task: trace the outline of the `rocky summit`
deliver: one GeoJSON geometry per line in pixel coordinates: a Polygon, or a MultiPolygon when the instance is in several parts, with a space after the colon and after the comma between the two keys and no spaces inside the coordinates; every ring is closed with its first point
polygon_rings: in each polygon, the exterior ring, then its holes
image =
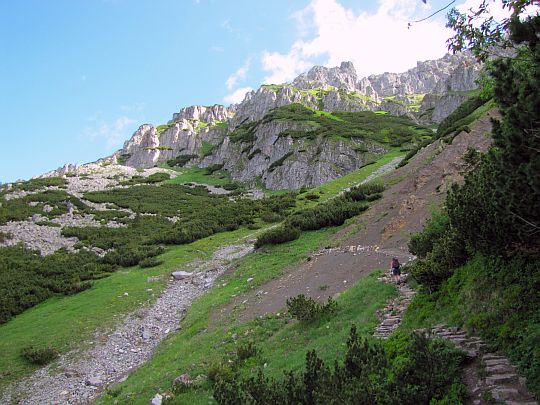
{"type": "MultiPolygon", "coordinates": [[[[340,66],[331,68],[316,66],[287,84],[268,84],[248,93],[241,103],[227,107],[222,105],[186,107],[175,113],[166,125],[141,125],[121,149],[105,160],[137,168],[148,168],[167,163],[171,166],[219,167],[229,171],[234,180],[259,184],[271,189],[295,189],[304,186],[316,186],[370,163],[374,156],[385,152],[393,146],[407,147],[413,142],[391,143],[348,132],[356,130],[350,126],[343,128],[330,128],[326,131],[317,131],[328,120],[345,120],[333,113],[351,113],[370,112],[408,119],[410,125],[432,125],[441,121],[459,106],[477,86],[475,81],[482,66],[467,52],[429,61],[418,62],[417,66],[403,73],[386,73],[359,78],[352,62],[343,62],[340,66]],[[323,120],[313,120],[310,116],[299,117],[293,114],[271,114],[275,111],[290,105],[301,105],[323,120]]],[[[393,131],[381,124],[381,131],[393,131]]],[[[356,117],[350,116],[345,121],[355,121],[356,117]]]]}

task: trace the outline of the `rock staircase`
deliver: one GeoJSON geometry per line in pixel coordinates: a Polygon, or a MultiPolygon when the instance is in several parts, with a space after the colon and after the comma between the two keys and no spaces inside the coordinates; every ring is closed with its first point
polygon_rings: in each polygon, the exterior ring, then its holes
{"type": "Polygon", "coordinates": [[[469,394],[472,404],[477,405],[486,404],[486,392],[493,400],[512,405],[538,405],[526,388],[526,380],[519,376],[515,368],[506,357],[488,351],[488,345],[478,337],[469,337],[466,332],[456,327],[450,327],[443,325],[437,325],[430,331],[436,336],[449,340],[466,353],[475,369],[476,381],[472,384],[468,381],[469,394]]]}
{"type": "MultiPolygon", "coordinates": [[[[407,274],[402,274],[402,284],[397,286],[398,287],[399,295],[388,303],[383,310],[377,314],[381,321],[375,330],[374,337],[385,339],[389,337],[400,325],[403,315],[415,294],[415,291],[408,286],[405,282],[407,278],[407,274]]],[[[390,277],[388,275],[384,275],[378,279],[384,282],[391,283],[390,277]]]]}
{"type": "MultiPolygon", "coordinates": [[[[459,328],[442,325],[438,325],[427,332],[436,337],[442,338],[450,341],[466,353],[468,361],[464,368],[464,381],[467,386],[469,397],[467,404],[480,405],[498,403],[504,403],[510,405],[539,405],[527,390],[525,379],[519,376],[515,368],[506,357],[489,351],[488,346],[480,337],[468,336],[466,332],[459,328]]],[[[377,338],[387,339],[401,324],[403,315],[415,294],[414,290],[405,283],[398,286],[399,295],[388,303],[383,310],[377,314],[381,321],[375,330],[373,336],[377,338]]],[[[385,274],[379,278],[380,281],[390,283],[392,282],[389,275],[385,274]]],[[[407,274],[402,274],[402,280],[406,280],[407,274]]]]}

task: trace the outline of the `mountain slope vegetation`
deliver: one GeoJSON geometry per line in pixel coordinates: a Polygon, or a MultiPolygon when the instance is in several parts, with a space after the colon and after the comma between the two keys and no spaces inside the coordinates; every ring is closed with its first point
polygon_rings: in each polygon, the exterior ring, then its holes
{"type": "Polygon", "coordinates": [[[493,78],[493,95],[502,115],[501,121],[494,121],[493,145],[485,155],[470,151],[467,158],[473,170],[466,176],[464,185],[455,185],[449,194],[443,212],[428,223],[423,233],[412,237],[410,249],[422,259],[412,269],[413,274],[423,287],[426,293],[419,297],[410,316],[410,324],[427,323],[435,318],[446,318],[454,323],[466,326],[470,331],[486,338],[494,347],[508,354],[519,366],[528,379],[529,387],[540,397],[540,351],[537,343],[540,336],[540,220],[538,206],[540,199],[540,139],[538,125],[540,121],[540,49],[538,45],[539,16],[524,21],[514,20],[510,25],[510,36],[517,44],[524,44],[515,59],[508,58],[495,61],[490,71],[493,78]]]}

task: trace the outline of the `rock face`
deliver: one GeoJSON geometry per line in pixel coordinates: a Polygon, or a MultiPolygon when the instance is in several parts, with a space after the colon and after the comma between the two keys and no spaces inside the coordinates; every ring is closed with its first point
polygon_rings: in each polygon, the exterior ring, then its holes
{"type": "MultiPolygon", "coordinates": [[[[142,125],[124,145],[122,149],[109,158],[135,168],[149,168],[180,156],[183,164],[200,166],[223,165],[235,180],[244,181],[260,180],[267,188],[294,188],[317,185],[356,169],[365,163],[365,159],[354,150],[360,145],[319,139],[312,142],[279,135],[284,131],[297,129],[292,122],[259,122],[273,109],[294,103],[299,103],[311,109],[332,112],[385,111],[397,116],[406,116],[424,124],[438,123],[458,107],[476,87],[475,81],[481,68],[471,54],[463,53],[423,62],[418,62],[417,66],[403,73],[384,73],[359,79],[352,62],[344,62],[338,67],[329,68],[318,66],[299,76],[291,84],[265,85],[247,94],[242,103],[227,108],[221,105],[186,107],[175,113],[166,126],[142,125]],[[255,140],[252,145],[233,142],[229,136],[236,128],[249,123],[256,125],[255,140]]],[[[383,148],[369,152],[384,153],[383,148]]]]}
{"type": "Polygon", "coordinates": [[[232,115],[231,110],[227,108],[222,105],[216,105],[208,107],[204,106],[195,105],[190,107],[182,108],[178,113],[174,113],[172,120],[168,123],[173,123],[177,121],[186,120],[192,119],[206,122],[223,121],[227,121],[232,115]]]}
{"type": "Polygon", "coordinates": [[[305,186],[315,186],[345,174],[360,167],[366,163],[364,156],[356,151],[355,146],[373,153],[383,153],[384,149],[375,145],[368,144],[359,139],[354,139],[350,142],[332,140],[320,137],[313,140],[303,139],[294,139],[290,136],[281,136],[284,131],[302,129],[293,122],[272,121],[267,123],[263,121],[257,127],[254,132],[255,141],[253,143],[233,142],[228,136],[212,156],[207,157],[200,163],[204,166],[215,164],[223,164],[225,169],[229,171],[234,179],[244,182],[251,182],[259,178],[268,189],[295,189],[305,186]]]}
{"type": "Polygon", "coordinates": [[[304,89],[316,89],[321,88],[326,90],[334,88],[339,88],[351,91],[355,91],[358,89],[357,84],[357,76],[356,71],[352,62],[342,62],[339,67],[327,68],[320,66],[315,66],[306,73],[302,74],[293,81],[293,86],[304,89]]]}

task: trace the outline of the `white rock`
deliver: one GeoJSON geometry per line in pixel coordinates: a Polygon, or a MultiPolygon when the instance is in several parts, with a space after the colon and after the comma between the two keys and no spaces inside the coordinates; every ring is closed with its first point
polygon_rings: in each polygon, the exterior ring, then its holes
{"type": "Polygon", "coordinates": [[[176,280],[180,280],[191,277],[192,275],[192,273],[183,271],[176,271],[171,273],[172,277],[176,280]]]}
{"type": "Polygon", "coordinates": [[[154,398],[151,399],[149,403],[151,405],[161,405],[162,403],[163,396],[161,394],[157,393],[154,398]]]}

